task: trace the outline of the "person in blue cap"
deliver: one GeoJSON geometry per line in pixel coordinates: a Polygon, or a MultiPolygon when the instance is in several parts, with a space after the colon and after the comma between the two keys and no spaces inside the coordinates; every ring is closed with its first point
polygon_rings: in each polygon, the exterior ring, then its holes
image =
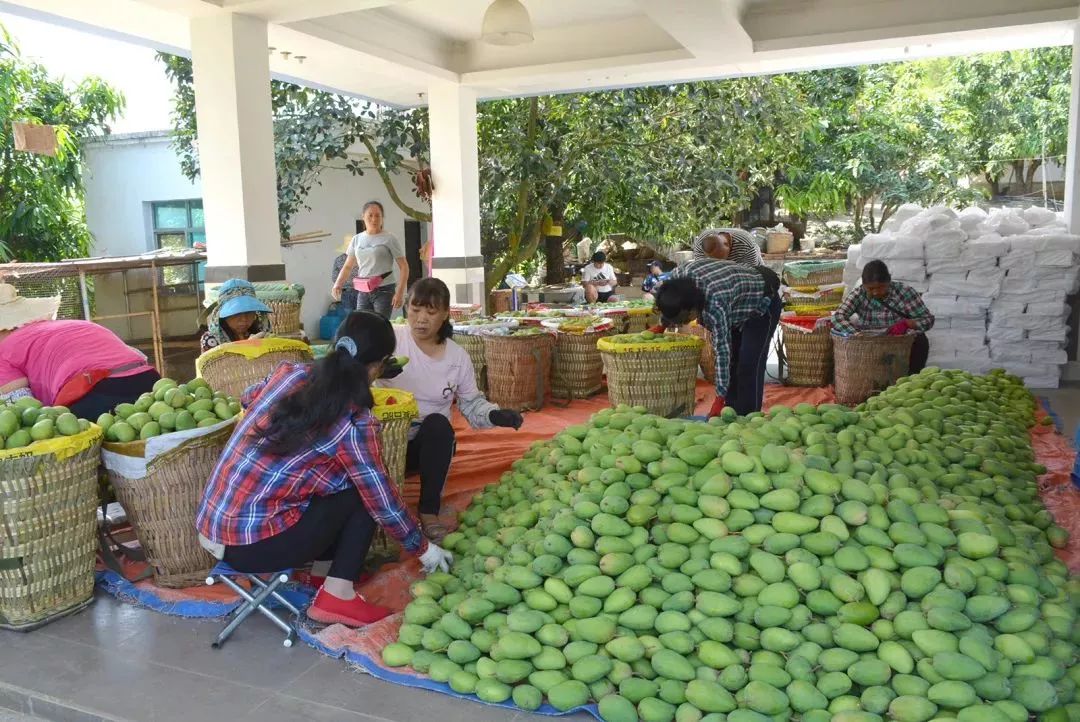
{"type": "Polygon", "coordinates": [[[254,338],[260,338],[268,335],[270,328],[270,308],[257,298],[254,286],[246,280],[238,279],[229,279],[220,286],[217,300],[208,310],[206,322],[208,327],[201,339],[201,352],[205,352],[222,344],[254,338]]]}

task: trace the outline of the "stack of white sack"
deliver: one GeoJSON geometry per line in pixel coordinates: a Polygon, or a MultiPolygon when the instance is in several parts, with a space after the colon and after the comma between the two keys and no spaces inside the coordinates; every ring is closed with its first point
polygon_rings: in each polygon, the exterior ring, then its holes
{"type": "Polygon", "coordinates": [[[903,206],[877,233],[866,237],[860,249],[849,253],[844,278],[850,289],[855,287],[860,270],[871,260],[884,260],[895,279],[920,291],[937,322],[930,334],[930,364],[980,373],[999,366],[1019,376],[1031,387],[1058,387],[1069,333],[1067,297],[1080,289],[1080,236],[1069,235],[1060,214],[1043,208],[981,210],[975,206],[957,212],[945,207],[922,209],[903,206]]]}
{"type": "Polygon", "coordinates": [[[845,288],[845,296],[853,291],[861,282],[861,267],[859,263],[861,252],[861,244],[855,244],[847,247],[847,258],[844,270],[843,281],[845,288]]]}

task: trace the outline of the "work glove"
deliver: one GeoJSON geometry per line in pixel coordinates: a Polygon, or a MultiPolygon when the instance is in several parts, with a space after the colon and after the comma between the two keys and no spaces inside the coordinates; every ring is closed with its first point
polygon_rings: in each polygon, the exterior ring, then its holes
{"type": "Polygon", "coordinates": [[[519,412],[507,409],[494,409],[489,414],[489,420],[494,426],[512,428],[516,430],[520,428],[523,423],[523,416],[519,412]]]}
{"type": "Polygon", "coordinates": [[[725,407],[726,405],[726,398],[717,395],[712,405],[708,414],[708,418],[719,416],[725,407]]]}
{"type": "Polygon", "coordinates": [[[403,372],[403,366],[398,364],[396,357],[392,357],[384,363],[380,378],[387,379],[395,378],[403,372]]]}
{"type": "Polygon", "coordinates": [[[906,320],[900,320],[888,329],[887,334],[891,336],[901,336],[906,334],[908,330],[908,325],[906,320]]]}
{"type": "Polygon", "coordinates": [[[429,541],[427,550],[420,556],[420,560],[423,570],[426,574],[430,574],[438,569],[444,572],[449,572],[450,568],[453,563],[453,555],[433,542],[429,541]]]}

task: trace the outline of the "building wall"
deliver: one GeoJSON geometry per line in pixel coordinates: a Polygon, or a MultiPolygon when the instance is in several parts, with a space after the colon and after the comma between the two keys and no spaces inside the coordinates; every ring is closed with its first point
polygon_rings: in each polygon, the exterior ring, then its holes
{"type": "MultiPolygon", "coordinates": [[[[167,133],[158,132],[117,136],[85,145],[86,169],[86,209],[89,227],[94,236],[93,256],[136,255],[154,248],[150,210],[151,202],[202,198],[199,179],[193,183],[184,178],[167,133]]],[[[306,287],[301,320],[312,339],[318,336],[318,322],[328,309],[332,266],[346,235],[353,235],[364,202],[374,199],[382,202],[386,211],[386,228],[403,240],[406,215],[389,200],[382,182],[373,169],[359,178],[340,168],[326,168],[306,201],[311,210],[298,213],[292,220],[293,235],[319,231],[331,234],[318,242],[281,248],[288,280],[306,287]]],[[[94,288],[97,315],[124,313],[126,304],[122,279],[118,275],[98,279],[94,288]]],[[[188,335],[196,332],[196,315],[193,310],[182,308],[162,313],[165,335],[188,335]]],[[[149,337],[148,321],[133,320],[106,323],[126,339],[149,337]]],[[[131,295],[132,287],[149,287],[149,274],[137,278],[129,274],[128,296],[133,311],[148,310],[149,294],[131,295]]],[[[401,174],[395,178],[396,190],[406,202],[415,200],[410,179],[401,174]]],[[[163,306],[191,306],[190,299],[164,299],[163,306]]]]}

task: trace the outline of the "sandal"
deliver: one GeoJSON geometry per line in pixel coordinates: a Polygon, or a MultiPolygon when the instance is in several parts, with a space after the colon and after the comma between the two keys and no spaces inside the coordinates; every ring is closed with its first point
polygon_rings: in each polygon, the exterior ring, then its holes
{"type": "Polygon", "coordinates": [[[427,539],[439,545],[453,529],[436,515],[429,515],[425,514],[420,516],[420,523],[421,529],[427,539]]]}

